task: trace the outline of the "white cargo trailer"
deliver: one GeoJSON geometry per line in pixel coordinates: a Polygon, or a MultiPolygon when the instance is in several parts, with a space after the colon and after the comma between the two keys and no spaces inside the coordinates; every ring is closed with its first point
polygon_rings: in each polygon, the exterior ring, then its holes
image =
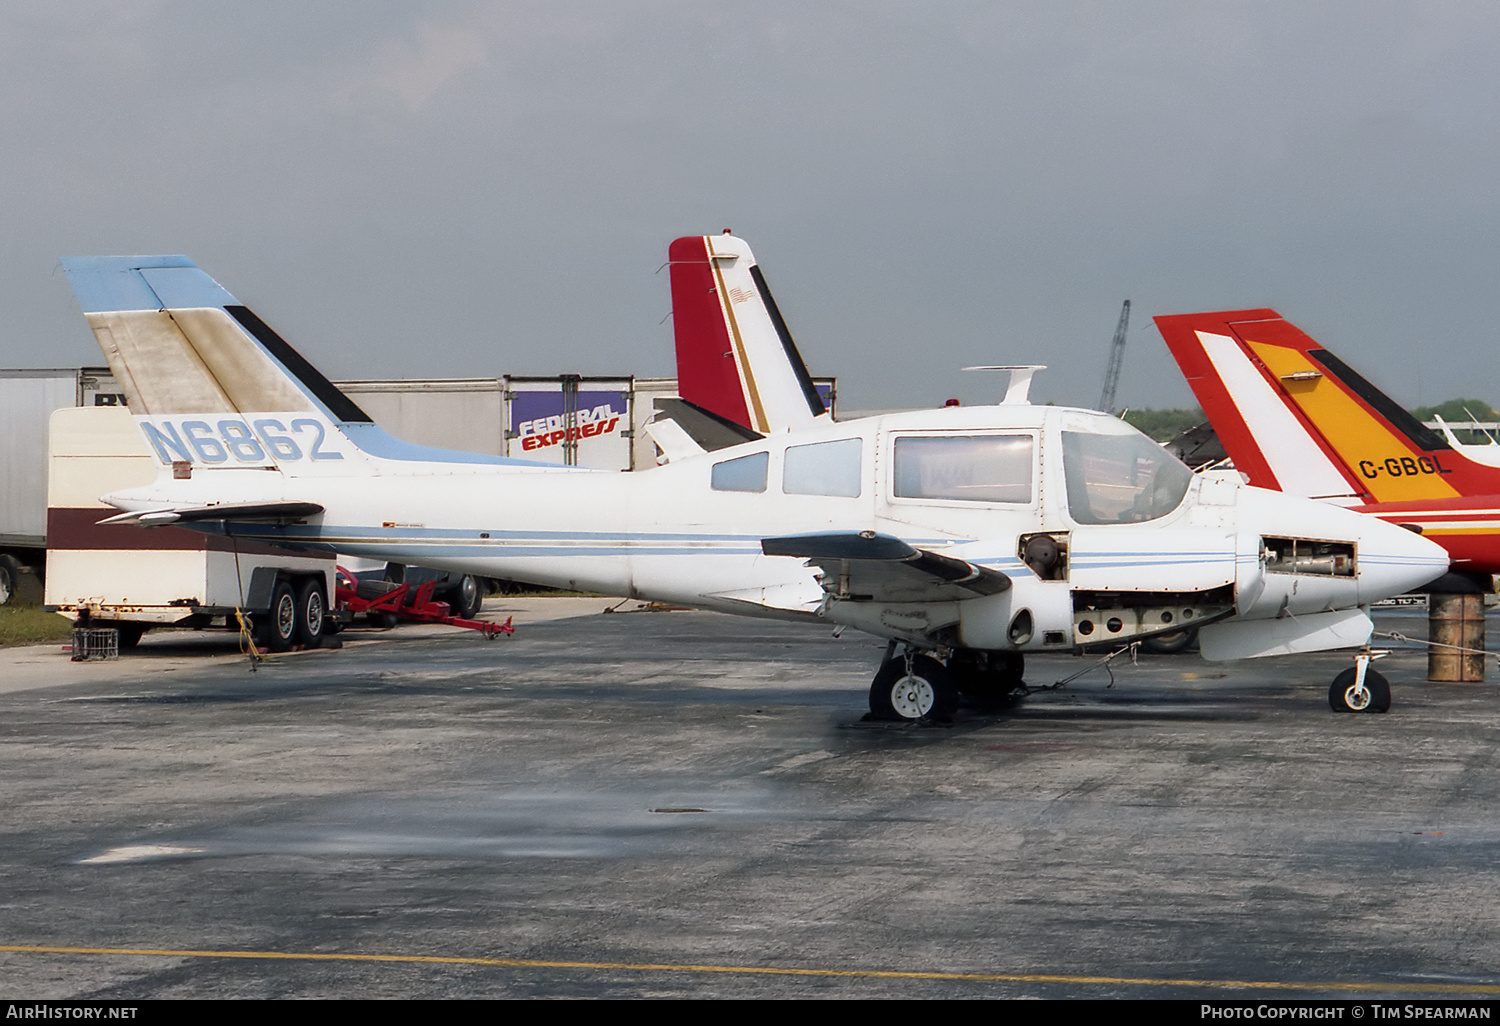
{"type": "Polygon", "coordinates": [[[19,596],[34,601],[40,598],[40,580],[45,570],[48,477],[47,438],[49,418],[55,410],[74,407],[123,405],[124,399],[107,368],[67,369],[0,369],[0,606],[19,596]]]}
{"type": "Polygon", "coordinates": [[[44,607],[96,627],[116,627],[122,647],[130,647],[151,626],[238,628],[240,613],[250,617],[261,645],[277,650],[295,643],[318,644],[327,627],[335,564],[333,555],[296,552],[173,527],[150,528],[99,523],[116,512],[98,500],[102,493],[149,484],[157,474],[157,461],[125,407],[90,407],[56,410],[51,417],[47,511],[48,560],[44,607]]]}

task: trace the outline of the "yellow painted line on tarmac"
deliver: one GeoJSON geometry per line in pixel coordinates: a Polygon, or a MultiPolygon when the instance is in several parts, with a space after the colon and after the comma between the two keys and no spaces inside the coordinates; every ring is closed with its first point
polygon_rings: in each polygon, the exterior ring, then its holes
{"type": "Polygon", "coordinates": [[[1371,991],[1434,994],[1500,994],[1500,985],[1329,981],[1272,981],[1118,977],[1095,975],[958,973],[953,972],[858,969],[848,970],[765,966],[573,961],[418,955],[94,947],[68,946],[0,945],[0,953],[102,955],[195,958],[220,958],[301,961],[463,965],[512,968],[727,974],[851,978],[1132,986],[1156,986],[1246,990],[1325,991],[1371,991]]]}

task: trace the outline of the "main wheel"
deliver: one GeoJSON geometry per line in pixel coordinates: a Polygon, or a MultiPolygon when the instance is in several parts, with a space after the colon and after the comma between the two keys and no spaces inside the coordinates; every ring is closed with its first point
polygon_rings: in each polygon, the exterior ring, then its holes
{"type": "Polygon", "coordinates": [[[297,597],[290,583],[279,579],[273,590],[269,609],[262,618],[263,622],[257,625],[257,639],[262,646],[274,652],[286,651],[297,636],[298,622],[298,606],[297,597]]]}
{"type": "Polygon", "coordinates": [[[1164,634],[1154,635],[1145,639],[1141,643],[1141,647],[1151,654],[1173,654],[1183,651],[1198,638],[1196,628],[1187,628],[1180,631],[1164,634]]]}
{"type": "Polygon", "coordinates": [[[326,616],[326,603],[321,582],[315,578],[308,578],[303,581],[296,591],[295,636],[297,641],[308,647],[317,647],[321,642],[325,632],[326,616]]]}
{"type": "Polygon", "coordinates": [[[481,611],[483,600],[483,589],[478,579],[471,575],[462,575],[451,594],[451,614],[459,619],[472,619],[481,611]]]}
{"type": "Polygon", "coordinates": [[[1391,701],[1390,687],[1386,678],[1372,669],[1367,668],[1364,681],[1365,693],[1361,695],[1355,694],[1356,668],[1351,666],[1336,676],[1330,688],[1329,695],[1330,706],[1336,712],[1357,712],[1384,713],[1389,709],[1391,701]]]}
{"type": "Polygon", "coordinates": [[[872,716],[877,720],[910,721],[944,719],[952,715],[957,706],[958,692],[952,675],[943,664],[928,656],[914,656],[908,673],[906,657],[902,656],[890,660],[883,665],[872,683],[869,700],[872,716]]]}
{"type": "Polygon", "coordinates": [[[960,693],[972,700],[989,705],[1008,705],[1014,692],[1023,687],[1025,661],[1023,653],[1014,651],[959,649],[954,651],[947,667],[960,693]]]}

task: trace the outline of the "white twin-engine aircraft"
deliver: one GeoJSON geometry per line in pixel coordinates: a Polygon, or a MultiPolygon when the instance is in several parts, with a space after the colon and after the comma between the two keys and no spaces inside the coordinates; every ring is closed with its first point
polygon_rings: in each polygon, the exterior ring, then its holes
{"type": "MultiPolygon", "coordinates": [[[[794,423],[709,452],[675,421],[655,426],[669,463],[634,473],[595,471],[413,446],[388,435],[265,324],[184,256],[67,258],[62,265],[161,470],[156,484],[103,497],[125,513],[111,520],[148,526],[172,524],[253,541],[367,556],[461,572],[766,617],[829,621],[891,640],[869,696],[876,717],[913,720],[951,714],[961,690],[1002,697],[1020,688],[1023,653],[1104,648],[1197,624],[1205,657],[1224,659],[1364,645],[1373,629],[1364,605],[1421,586],[1448,569],[1445,550],[1400,527],[1323,503],[1246,486],[1234,473],[1196,475],[1130,426],[1094,411],[1029,405],[1018,382],[998,406],[936,409],[837,423],[812,404],[794,423]]],[[[749,249],[738,238],[706,237],[703,264],[735,347],[785,334],[749,249]]],[[[277,610],[273,628],[291,633],[302,609],[277,610]]]]}

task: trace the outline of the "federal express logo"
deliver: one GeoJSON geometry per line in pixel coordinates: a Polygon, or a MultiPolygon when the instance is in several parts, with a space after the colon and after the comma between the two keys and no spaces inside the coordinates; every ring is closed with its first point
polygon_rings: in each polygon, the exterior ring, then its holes
{"type": "Polygon", "coordinates": [[[263,466],[271,462],[324,461],[344,460],[344,455],[336,446],[337,435],[324,420],[302,414],[266,414],[247,418],[204,416],[200,417],[138,418],[138,422],[148,443],[163,464],[180,462],[214,465],[233,464],[263,466]]]}
{"type": "Polygon", "coordinates": [[[570,416],[565,413],[533,418],[517,423],[516,434],[523,451],[532,452],[554,446],[566,441],[607,435],[617,431],[624,412],[615,410],[611,403],[603,403],[590,409],[579,409],[570,416]]]}

